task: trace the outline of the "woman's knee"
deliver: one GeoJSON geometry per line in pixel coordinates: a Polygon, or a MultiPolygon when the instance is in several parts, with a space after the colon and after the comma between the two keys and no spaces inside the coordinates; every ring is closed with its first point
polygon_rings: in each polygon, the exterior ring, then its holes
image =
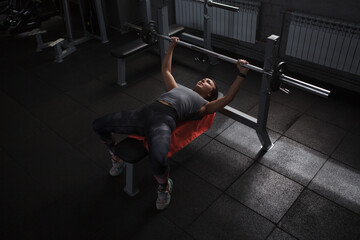
{"type": "Polygon", "coordinates": [[[156,148],[150,148],[149,155],[149,160],[152,170],[155,175],[161,175],[165,173],[168,168],[167,158],[168,150],[167,148],[162,149],[158,147],[156,148]]]}

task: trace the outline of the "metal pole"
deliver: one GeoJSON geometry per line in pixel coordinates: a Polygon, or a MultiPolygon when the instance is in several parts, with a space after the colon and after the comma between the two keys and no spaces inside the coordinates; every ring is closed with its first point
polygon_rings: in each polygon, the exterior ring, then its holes
{"type": "Polygon", "coordinates": [[[102,5],[102,0],[96,0],[94,1],[97,15],[99,26],[100,31],[100,35],[102,43],[106,43],[109,41],[107,37],[106,27],[105,23],[103,10],[102,5]]]}
{"type": "Polygon", "coordinates": [[[63,0],[64,16],[65,25],[67,33],[67,36],[70,42],[72,41],[73,37],[72,33],[72,29],[70,17],[69,8],[69,0],[63,0]]]}
{"type": "MultiPolygon", "coordinates": [[[[166,34],[166,37],[169,33],[168,14],[168,6],[167,6],[165,1],[160,1],[156,4],[160,4],[158,6],[157,12],[158,16],[159,30],[162,34],[166,34]]],[[[161,62],[162,64],[167,48],[168,50],[169,43],[166,41],[159,41],[160,53],[161,58],[161,62]]]]}
{"type": "Polygon", "coordinates": [[[288,76],[283,74],[280,76],[280,80],[288,84],[299,88],[308,92],[313,93],[322,97],[328,97],[330,93],[330,91],[316,86],[299,80],[288,76]]]}
{"type": "MultiPolygon", "coordinates": [[[[267,124],[271,93],[270,88],[270,76],[263,74],[262,77],[260,93],[258,114],[257,121],[256,132],[260,141],[262,145],[262,150],[267,151],[273,146],[266,128],[267,124]]],[[[273,55],[272,57],[273,50],[279,37],[274,35],[272,35],[267,38],[265,50],[264,63],[264,70],[270,72],[272,67],[272,64],[271,60],[273,60],[273,55]]]]}
{"type": "MultiPolygon", "coordinates": [[[[284,74],[283,74],[281,75],[280,76],[280,80],[288,84],[304,90],[315,94],[324,97],[328,97],[331,91],[316,86],[302,81],[288,76],[284,74]]],[[[233,64],[237,64],[237,59],[232,58],[212,51],[192,44],[182,41],[178,40],[178,45],[183,46],[196,51],[204,53],[233,64]]],[[[271,69],[265,70],[262,68],[255,66],[251,64],[242,65],[247,68],[263,74],[265,75],[272,76],[272,71],[271,69]]],[[[157,33],[153,33],[160,38],[165,39],[171,41],[171,37],[163,35],[157,33]]]]}
{"type": "MultiPolygon", "coordinates": [[[[178,43],[179,45],[198,51],[212,56],[225,61],[229,62],[233,64],[237,64],[237,59],[232,58],[218,53],[212,51],[195,45],[182,41],[179,40],[178,43]]],[[[255,71],[271,76],[273,74],[270,72],[264,71],[263,69],[253,65],[249,64],[245,64],[244,67],[248,68],[255,71]]],[[[171,39],[169,36],[165,36],[160,34],[155,34],[159,37],[171,41],[171,39]]]]}

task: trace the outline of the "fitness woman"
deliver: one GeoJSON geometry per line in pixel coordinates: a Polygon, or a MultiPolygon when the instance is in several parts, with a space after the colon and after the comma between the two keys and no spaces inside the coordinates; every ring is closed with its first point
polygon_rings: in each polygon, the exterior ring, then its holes
{"type": "Polygon", "coordinates": [[[165,55],[162,65],[162,74],[165,84],[167,92],[163,93],[156,101],[137,110],[124,111],[108,114],[95,120],[93,124],[93,128],[109,151],[112,157],[113,166],[110,170],[110,175],[115,176],[119,175],[122,171],[125,163],[114,154],[116,142],[113,133],[126,134],[134,134],[146,137],[149,147],[149,153],[148,158],[155,178],[159,185],[157,190],[158,196],[156,202],[156,208],[160,210],[165,209],[170,203],[173,182],[169,177],[169,167],[167,161],[167,156],[170,146],[171,134],[175,128],[177,123],[189,120],[201,119],[204,115],[213,113],[220,110],[231,102],[238,91],[243,80],[246,76],[248,69],[241,65],[249,63],[246,60],[238,59],[237,66],[239,73],[232,84],[226,95],[218,99],[218,89],[214,80],[207,78],[202,79],[198,82],[193,90],[178,85],[171,73],[171,67],[173,51],[179,40],[177,37],[172,37],[169,47],[165,55]]]}

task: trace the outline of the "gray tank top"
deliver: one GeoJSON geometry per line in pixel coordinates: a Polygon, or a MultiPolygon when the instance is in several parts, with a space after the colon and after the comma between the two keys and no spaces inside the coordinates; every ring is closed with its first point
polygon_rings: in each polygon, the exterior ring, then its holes
{"type": "Polygon", "coordinates": [[[162,94],[157,100],[161,100],[166,102],[172,105],[176,111],[178,116],[178,121],[194,120],[198,120],[202,118],[200,114],[200,110],[202,106],[208,102],[196,92],[191,89],[181,86],[176,87],[171,90],[162,94]]]}

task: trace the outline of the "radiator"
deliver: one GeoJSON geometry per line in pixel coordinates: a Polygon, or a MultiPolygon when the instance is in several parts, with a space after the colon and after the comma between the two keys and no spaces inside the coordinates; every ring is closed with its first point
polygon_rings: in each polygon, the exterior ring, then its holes
{"type": "MultiPolygon", "coordinates": [[[[258,22],[258,15],[260,6],[260,2],[253,2],[234,0],[225,0],[221,1],[216,1],[223,3],[239,7],[241,11],[235,12],[214,7],[210,7],[212,34],[218,35],[233,39],[251,43],[255,43],[256,37],[256,33],[258,22]]],[[[194,0],[175,0],[175,6],[176,20],[177,24],[190,28],[203,31],[204,29],[204,3],[194,0]]]]}
{"type": "Polygon", "coordinates": [[[360,75],[360,25],[353,24],[334,20],[329,18],[317,17],[300,13],[292,13],[287,41],[285,54],[292,57],[331,68],[357,75],[360,75]]]}

